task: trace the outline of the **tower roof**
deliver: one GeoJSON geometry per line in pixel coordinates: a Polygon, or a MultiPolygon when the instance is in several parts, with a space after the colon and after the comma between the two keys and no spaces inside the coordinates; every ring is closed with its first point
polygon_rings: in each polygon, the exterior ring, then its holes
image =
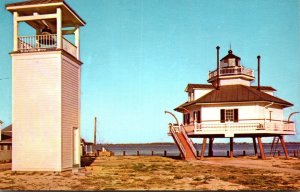
{"type": "Polygon", "coordinates": [[[196,100],[191,102],[187,102],[181,105],[174,110],[179,111],[180,111],[180,107],[186,107],[195,104],[219,103],[224,103],[245,102],[255,102],[259,101],[273,102],[285,106],[283,107],[288,107],[293,106],[293,104],[286,101],[277,97],[273,96],[258,90],[252,87],[250,87],[243,85],[227,85],[225,86],[220,86],[220,90],[214,90],[210,92],[196,100]]]}
{"type": "MultiPolygon", "coordinates": [[[[63,15],[63,19],[62,23],[63,27],[73,27],[74,25],[83,26],[86,24],[84,20],[63,0],[30,0],[22,2],[8,4],[6,5],[6,9],[11,12],[18,11],[19,15],[24,16],[33,15],[34,12],[38,12],[39,14],[43,14],[56,11],[56,8],[61,7],[62,9],[63,15]]],[[[32,21],[30,21],[29,24],[32,24],[32,21]]]]}
{"type": "Polygon", "coordinates": [[[228,51],[228,55],[227,55],[220,60],[222,61],[226,59],[233,58],[240,60],[241,58],[233,54],[233,52],[231,49],[228,51]]]}
{"type": "Polygon", "coordinates": [[[16,6],[29,5],[45,4],[54,3],[60,3],[65,1],[63,0],[26,0],[28,1],[14,3],[8,4],[7,3],[6,7],[16,6]]]}

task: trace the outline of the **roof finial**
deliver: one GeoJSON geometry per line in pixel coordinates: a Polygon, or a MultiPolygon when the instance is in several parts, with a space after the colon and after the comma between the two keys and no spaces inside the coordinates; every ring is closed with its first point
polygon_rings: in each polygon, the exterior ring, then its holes
{"type": "Polygon", "coordinates": [[[232,54],[231,43],[230,41],[230,48],[228,52],[230,54],[232,54]]]}

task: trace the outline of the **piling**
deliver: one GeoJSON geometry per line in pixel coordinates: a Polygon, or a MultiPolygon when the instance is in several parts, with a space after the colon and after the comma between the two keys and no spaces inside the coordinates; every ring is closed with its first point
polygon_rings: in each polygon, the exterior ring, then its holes
{"type": "Polygon", "coordinates": [[[282,156],[281,155],[281,153],[279,149],[278,151],[278,157],[282,156]]]}
{"type": "Polygon", "coordinates": [[[243,151],[243,156],[246,156],[246,151],[243,151]]]}
{"type": "Polygon", "coordinates": [[[137,151],[137,156],[139,156],[139,151],[137,151]]]}
{"type": "Polygon", "coordinates": [[[151,155],[154,156],[154,151],[152,151],[151,155]]]}
{"type": "Polygon", "coordinates": [[[196,154],[197,152],[197,157],[199,157],[199,151],[197,149],[196,154]]]}
{"type": "Polygon", "coordinates": [[[167,151],[164,151],[164,157],[168,156],[167,155],[167,151]]]}
{"type": "Polygon", "coordinates": [[[229,151],[227,151],[227,157],[229,157],[229,151]]]}
{"type": "Polygon", "coordinates": [[[126,154],[125,150],[124,152],[123,150],[123,156],[127,155],[126,154]]]}

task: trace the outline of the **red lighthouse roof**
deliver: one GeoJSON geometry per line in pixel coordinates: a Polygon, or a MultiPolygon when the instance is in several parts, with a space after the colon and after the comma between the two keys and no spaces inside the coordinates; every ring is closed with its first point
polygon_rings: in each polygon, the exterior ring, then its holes
{"type": "Polygon", "coordinates": [[[269,102],[273,102],[281,105],[284,107],[288,107],[293,106],[293,104],[277,97],[268,94],[258,90],[252,87],[250,87],[243,85],[229,85],[225,86],[221,86],[219,90],[213,90],[205,95],[194,101],[184,103],[173,110],[180,111],[181,111],[180,107],[186,107],[195,104],[200,104],[219,103],[223,103],[244,102],[260,102],[264,101],[269,102]]]}
{"type": "Polygon", "coordinates": [[[222,61],[230,58],[234,58],[240,60],[241,58],[233,54],[232,50],[231,49],[228,51],[228,55],[227,55],[220,60],[222,61]]]}

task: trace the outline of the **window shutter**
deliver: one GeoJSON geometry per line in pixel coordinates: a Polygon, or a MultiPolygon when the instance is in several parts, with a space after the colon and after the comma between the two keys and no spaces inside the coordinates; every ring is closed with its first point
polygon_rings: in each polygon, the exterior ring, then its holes
{"type": "Polygon", "coordinates": [[[220,117],[221,117],[220,121],[221,123],[225,123],[225,109],[221,109],[220,112],[220,117]]]}
{"type": "Polygon", "coordinates": [[[200,123],[201,123],[201,113],[200,109],[197,113],[197,122],[200,123]]]}
{"type": "Polygon", "coordinates": [[[234,109],[234,122],[238,122],[239,120],[238,109],[234,109]]]}

